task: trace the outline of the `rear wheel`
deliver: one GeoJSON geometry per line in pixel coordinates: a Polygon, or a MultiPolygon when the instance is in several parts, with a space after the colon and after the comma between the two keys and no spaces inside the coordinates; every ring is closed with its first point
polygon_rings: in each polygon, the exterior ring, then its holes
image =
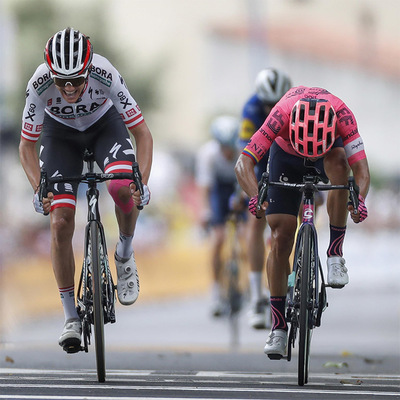
{"type": "Polygon", "coordinates": [[[315,267],[315,246],[313,234],[311,226],[305,225],[303,232],[303,236],[301,254],[302,259],[301,278],[301,289],[299,323],[299,348],[298,371],[298,383],[301,387],[308,382],[309,360],[312,325],[313,301],[313,286],[310,277],[310,273],[314,265],[315,267]]]}
{"type": "Polygon", "coordinates": [[[89,230],[90,240],[91,262],[93,281],[93,304],[94,326],[95,347],[98,382],[105,382],[105,357],[104,324],[103,290],[103,277],[101,269],[100,252],[100,244],[99,242],[100,238],[98,225],[96,221],[91,221],[89,230]]]}

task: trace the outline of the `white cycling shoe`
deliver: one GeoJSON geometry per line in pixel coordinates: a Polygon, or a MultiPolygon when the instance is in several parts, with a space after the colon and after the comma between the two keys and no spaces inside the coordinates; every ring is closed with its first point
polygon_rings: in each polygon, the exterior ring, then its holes
{"type": "Polygon", "coordinates": [[[345,265],[345,259],[339,256],[332,256],[327,258],[327,283],[329,287],[336,288],[343,288],[349,281],[348,270],[345,265]]]}
{"type": "Polygon", "coordinates": [[[63,330],[58,342],[61,347],[68,353],[75,353],[81,350],[81,341],[82,327],[80,319],[68,319],[65,323],[63,330]]]}
{"type": "Polygon", "coordinates": [[[133,252],[129,259],[121,259],[115,252],[115,261],[117,273],[118,280],[117,281],[117,292],[118,298],[121,304],[126,305],[131,305],[137,300],[139,293],[140,288],[139,281],[135,259],[133,252]]]}
{"type": "Polygon", "coordinates": [[[278,360],[286,355],[287,347],[287,341],[288,335],[287,330],[277,329],[271,331],[269,335],[264,348],[264,353],[271,359],[278,360]]]}

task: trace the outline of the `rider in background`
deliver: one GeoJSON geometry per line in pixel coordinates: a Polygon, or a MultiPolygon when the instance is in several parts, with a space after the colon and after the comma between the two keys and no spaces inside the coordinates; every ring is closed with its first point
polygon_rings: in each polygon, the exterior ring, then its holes
{"type": "Polygon", "coordinates": [[[347,185],[350,168],[360,190],[358,211],[348,204],[348,192],[344,190],[330,191],[326,202],[330,225],[330,241],[327,251],[327,284],[334,288],[341,288],[349,282],[348,273],[343,256],[343,245],[349,211],[354,223],[362,222],[367,216],[365,201],[369,188],[370,180],[369,170],[363,141],[359,133],[356,120],[352,112],[343,101],[326,90],[321,88],[300,86],[290,89],[272,110],[267,118],[240,155],[235,168],[239,183],[250,198],[249,211],[258,218],[263,218],[266,210],[268,223],[271,230],[271,248],[267,261],[267,272],[271,297],[270,300],[273,317],[272,328],[264,349],[264,354],[286,355],[288,329],[285,318],[285,306],[289,265],[289,257],[293,247],[301,198],[302,194],[275,187],[269,187],[267,200],[258,211],[256,207],[258,194],[257,178],[254,172],[254,165],[270,151],[269,172],[271,181],[301,182],[308,167],[313,167],[317,173],[328,178],[333,185],[347,185]]]}
{"type": "Polygon", "coordinates": [[[226,307],[226,300],[223,296],[221,284],[223,269],[223,263],[222,252],[225,241],[225,224],[230,211],[229,200],[237,186],[237,182],[234,169],[238,155],[237,142],[238,138],[239,122],[234,116],[222,115],[213,120],[210,127],[212,139],[207,142],[199,149],[196,159],[196,181],[200,191],[200,196],[202,203],[201,221],[204,228],[211,230],[211,246],[212,288],[212,316],[222,316],[226,307]]]}
{"type": "MultiPolygon", "coordinates": [[[[256,92],[248,99],[243,108],[239,134],[240,144],[240,151],[245,147],[253,135],[261,126],[275,105],[288,90],[291,86],[291,81],[287,75],[282,71],[272,68],[267,68],[260,71],[257,75],[255,82],[256,92]]],[[[266,226],[266,217],[259,218],[261,219],[248,218],[248,256],[250,267],[249,275],[250,291],[250,296],[249,325],[256,329],[266,329],[270,323],[270,314],[269,303],[262,272],[265,264],[265,254],[266,250],[264,234],[266,226]]],[[[268,162],[269,155],[268,152],[255,164],[255,171],[258,182],[261,179],[262,173],[266,171],[268,162]]]]}
{"type": "Polygon", "coordinates": [[[139,282],[132,244],[135,227],[139,212],[134,205],[147,205],[150,199],[150,192],[147,186],[152,163],[153,139],[139,107],[125,85],[123,78],[107,59],[93,52],[92,44],[88,37],[73,28],[67,28],[58,32],[48,40],[44,52],[44,63],[38,66],[27,86],[19,150],[21,163],[33,190],[33,202],[35,210],[40,213],[50,213],[51,241],[51,260],[65,315],[65,325],[58,343],[63,347],[76,346],[77,352],[80,348],[82,326],[76,309],[74,280],[75,266],[72,239],[74,231],[75,210],[78,183],[54,184],[47,197],[40,202],[38,194],[41,167],[50,176],[78,176],[82,173],[84,149],[89,148],[94,154],[95,160],[102,171],[107,173],[132,171],[132,164],[135,160],[135,151],[128,129],[135,139],[137,159],[139,163],[144,185],[144,193],[142,197],[131,180],[114,180],[107,182],[107,188],[115,203],[115,211],[120,233],[115,253],[115,262],[118,276],[117,289],[119,301],[125,305],[135,303],[139,293],[139,282]],[[37,143],[41,136],[41,142],[38,156],[37,143]]]}

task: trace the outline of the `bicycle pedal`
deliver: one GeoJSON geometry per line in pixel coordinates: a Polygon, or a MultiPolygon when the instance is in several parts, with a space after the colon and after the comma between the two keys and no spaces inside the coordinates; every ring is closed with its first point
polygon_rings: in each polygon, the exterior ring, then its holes
{"type": "Polygon", "coordinates": [[[69,354],[73,354],[83,350],[83,348],[81,345],[81,341],[78,339],[68,339],[70,340],[66,340],[62,345],[63,350],[69,354]]]}
{"type": "Polygon", "coordinates": [[[270,360],[277,360],[286,359],[287,357],[288,356],[283,356],[279,354],[267,354],[267,355],[270,360]]]}
{"type": "Polygon", "coordinates": [[[325,288],[326,287],[334,289],[341,289],[346,285],[337,285],[333,286],[331,285],[325,284],[325,288]]]}

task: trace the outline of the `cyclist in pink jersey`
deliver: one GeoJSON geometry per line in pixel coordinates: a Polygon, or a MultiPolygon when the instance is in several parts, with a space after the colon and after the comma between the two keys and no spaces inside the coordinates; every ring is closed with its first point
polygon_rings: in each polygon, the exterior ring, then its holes
{"type": "Polygon", "coordinates": [[[34,192],[33,202],[35,210],[40,213],[50,213],[51,241],[51,257],[55,276],[59,289],[65,316],[65,324],[59,341],[60,347],[67,348],[68,342],[75,343],[81,340],[81,323],[76,310],[74,280],[75,267],[72,240],[74,229],[75,208],[78,184],[70,183],[54,185],[47,197],[41,202],[38,195],[41,168],[50,176],[76,176],[82,173],[84,150],[92,150],[96,162],[103,172],[131,172],[135,156],[135,150],[127,129],[132,133],[136,144],[136,155],[144,183],[144,195],[140,194],[131,180],[114,180],[107,182],[107,188],[115,203],[115,211],[120,234],[115,253],[115,262],[118,276],[117,287],[119,301],[125,305],[135,303],[139,293],[139,282],[132,244],[135,227],[139,212],[135,205],[147,205],[150,199],[150,192],[147,185],[152,163],[153,139],[139,107],[129,92],[122,77],[107,59],[93,52],[93,48],[89,38],[73,28],[67,28],[58,32],[48,40],[44,52],[44,63],[39,66],[28,83],[19,150],[22,165],[34,192]],[[39,156],[36,147],[41,137],[39,156]]]}
{"type": "Polygon", "coordinates": [[[250,198],[249,211],[259,219],[266,211],[268,223],[271,229],[271,249],[267,262],[267,272],[271,296],[271,308],[273,316],[272,328],[264,349],[265,354],[274,354],[285,355],[287,343],[287,327],[285,319],[285,304],[287,289],[287,273],[297,225],[297,217],[301,200],[301,194],[285,192],[283,188],[269,187],[267,200],[260,211],[256,209],[258,189],[257,181],[254,171],[254,165],[270,150],[269,172],[271,181],[301,182],[306,169],[312,167],[316,172],[329,179],[332,184],[346,184],[351,170],[360,189],[358,211],[347,205],[348,197],[347,191],[331,191],[328,196],[327,207],[330,224],[330,242],[327,252],[327,284],[335,288],[342,288],[349,280],[343,256],[343,244],[349,211],[353,221],[358,224],[368,216],[365,201],[369,188],[370,180],[368,164],[363,141],[359,133],[355,117],[343,101],[322,88],[298,86],[289,90],[276,105],[240,155],[234,168],[240,185],[250,198]]]}

